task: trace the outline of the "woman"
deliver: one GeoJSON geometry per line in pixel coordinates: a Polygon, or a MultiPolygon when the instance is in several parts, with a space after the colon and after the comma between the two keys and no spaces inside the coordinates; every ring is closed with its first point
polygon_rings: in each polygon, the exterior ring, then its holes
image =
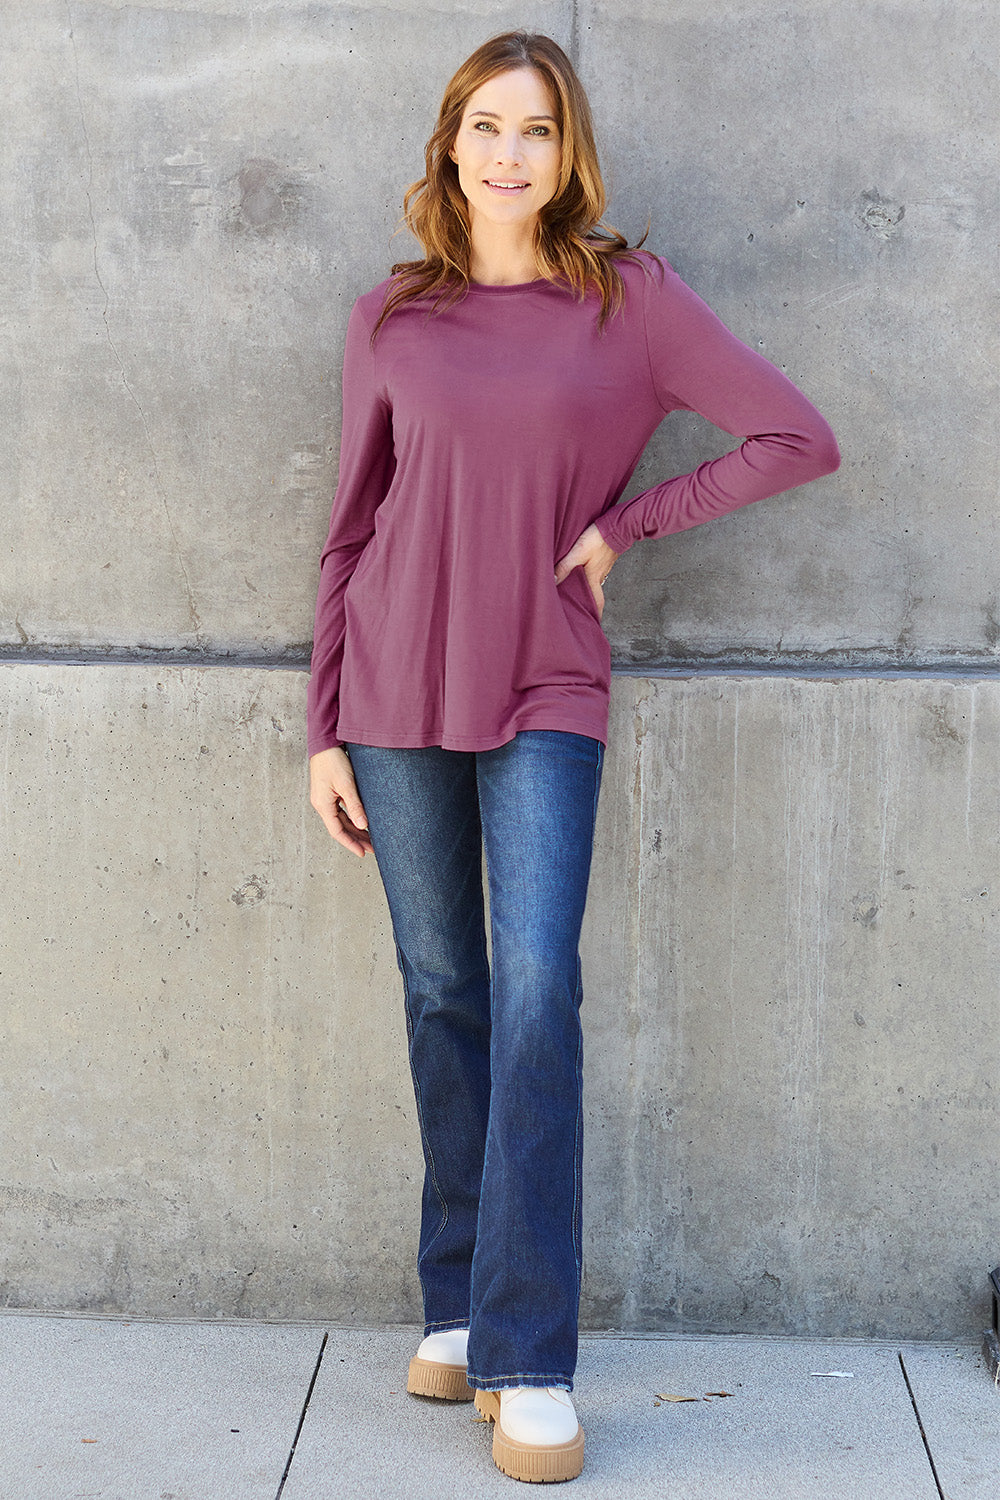
{"type": "Polygon", "coordinates": [[[427,1326],[410,1368],[409,1391],[475,1404],[494,1424],[493,1458],[505,1473],[527,1480],[567,1480],[581,1471],[584,1439],[572,1403],[581,1259],[581,1068],[579,944],[607,728],[611,657],[601,626],[604,581],[618,556],[640,537],[663,537],[834,470],[840,458],[829,426],[783,375],[735,339],[662,260],[634,249],[601,222],[605,201],[586,98],[566,54],[549,38],[509,32],[480,46],[450,81],[426,155],[426,176],[406,193],[406,221],[426,252],[356,302],[346,335],[340,475],[321,571],[309,706],[312,801],[333,837],[359,857],[374,849],[388,900],[404,987],[410,1057],[426,1166],[418,1260],[427,1326]],[[744,441],[731,453],[618,504],[645,444],[667,411],[691,408],[744,441]],[[486,845],[493,958],[487,959],[480,871],[486,845]]]}

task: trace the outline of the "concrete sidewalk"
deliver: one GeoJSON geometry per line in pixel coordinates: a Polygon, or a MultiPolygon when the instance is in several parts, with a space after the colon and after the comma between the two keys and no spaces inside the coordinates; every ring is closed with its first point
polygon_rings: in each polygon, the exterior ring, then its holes
{"type": "MultiPolygon", "coordinates": [[[[416,1329],[349,1330],[312,1325],[160,1323],[14,1313],[0,1316],[0,1500],[435,1500],[467,1500],[525,1492],[491,1465],[489,1426],[473,1421],[474,1410],[406,1396],[406,1366],[420,1334],[416,1329]]],[[[890,1500],[994,1500],[1000,1486],[1000,1396],[975,1345],[883,1344],[742,1337],[650,1337],[602,1335],[583,1338],[575,1399],[587,1434],[587,1466],[566,1494],[627,1500],[890,1500]]]]}

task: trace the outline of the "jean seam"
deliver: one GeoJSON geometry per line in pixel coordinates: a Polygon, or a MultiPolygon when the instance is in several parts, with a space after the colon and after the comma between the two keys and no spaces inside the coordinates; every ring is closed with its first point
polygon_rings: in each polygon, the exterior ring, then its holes
{"type": "MultiPolygon", "coordinates": [[[[577,1277],[577,1297],[579,1297],[582,1274],[582,1236],[578,1235],[578,1226],[582,1212],[580,1158],[582,1119],[582,1060],[583,1042],[581,1021],[578,1031],[575,1067],[577,1083],[577,1108],[574,1132],[574,1153],[573,1157],[574,1191],[572,1214],[572,1231],[577,1277]]],[[[574,999],[578,1012],[582,1002],[582,977],[579,957],[577,963],[577,983],[574,999]]]]}
{"type": "MultiPolygon", "coordinates": [[[[426,1153],[428,1172],[441,1207],[442,1219],[440,1226],[423,1250],[425,1254],[443,1232],[447,1224],[449,1215],[448,1206],[438,1182],[433,1150],[425,1127],[420,1087],[416,1072],[411,1063],[410,1071],[413,1083],[417,1116],[421,1137],[426,1153]]],[[[410,987],[404,964],[405,958],[397,940],[395,944],[400,960],[400,968],[403,980],[404,1001],[408,1039],[412,1046],[413,1032],[410,987]]]]}
{"type": "MultiPolygon", "coordinates": [[[[583,1082],[582,1058],[583,1046],[582,1017],[578,1033],[576,1068],[578,1085],[578,1110],[575,1128],[574,1149],[574,1189],[573,1222],[574,1251],[577,1270],[577,1294],[579,1299],[582,1281],[582,1227],[578,1241],[577,1226],[582,1217],[582,1176],[580,1160],[581,1134],[583,1122],[582,1088],[583,1082]]],[[[594,775],[594,795],[592,807],[591,834],[591,849],[598,810],[604,747],[598,741],[594,775]]],[[[582,1007],[582,964],[578,953],[577,960],[577,985],[574,999],[579,1014],[582,1007]]]]}

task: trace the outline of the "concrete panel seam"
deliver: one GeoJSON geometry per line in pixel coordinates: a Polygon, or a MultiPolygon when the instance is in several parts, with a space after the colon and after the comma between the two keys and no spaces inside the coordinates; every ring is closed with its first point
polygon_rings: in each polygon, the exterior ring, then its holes
{"type": "MultiPolygon", "coordinates": [[[[718,678],[848,680],[1000,680],[1000,660],[960,657],[899,663],[874,656],[861,661],[831,660],[825,654],[823,659],[796,657],[750,660],[721,657],[709,661],[693,659],[664,663],[612,663],[613,678],[682,680],[718,678]]],[[[82,648],[28,650],[14,646],[0,646],[0,668],[6,665],[33,666],[130,667],[143,665],[309,672],[311,647],[298,645],[268,654],[252,651],[211,652],[189,648],[140,649],[111,651],[82,648]]]]}

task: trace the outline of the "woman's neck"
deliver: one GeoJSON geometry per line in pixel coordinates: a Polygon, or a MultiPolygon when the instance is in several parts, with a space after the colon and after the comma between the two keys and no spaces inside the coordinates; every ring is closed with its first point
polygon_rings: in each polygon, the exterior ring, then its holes
{"type": "Polygon", "coordinates": [[[508,229],[493,225],[479,225],[474,222],[471,235],[470,279],[476,283],[488,285],[515,285],[538,279],[541,274],[535,257],[533,226],[512,226],[508,229]]]}

